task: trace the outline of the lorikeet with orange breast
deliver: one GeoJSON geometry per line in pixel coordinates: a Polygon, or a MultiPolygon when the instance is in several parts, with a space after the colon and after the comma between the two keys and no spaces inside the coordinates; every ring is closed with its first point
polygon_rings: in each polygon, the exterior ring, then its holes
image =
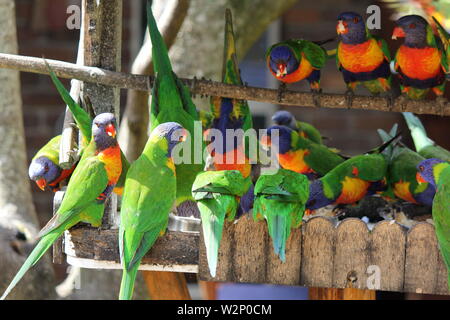
{"type": "Polygon", "coordinates": [[[38,261],[63,232],[80,222],[90,223],[93,227],[100,227],[102,220],[105,201],[110,195],[121,174],[122,169],[120,149],[116,139],[116,123],[114,115],[110,113],[102,113],[93,120],[91,141],[84,151],[82,157],[71,178],[61,204],[55,215],[39,233],[40,240],[14,278],[0,299],[5,299],[9,293],[22,278],[27,271],[38,261]]]}
{"type": "MultiPolygon", "coordinates": [[[[387,179],[389,189],[381,194],[391,200],[398,198],[411,203],[425,205],[431,207],[435,194],[435,189],[431,184],[425,183],[419,184],[416,179],[417,170],[416,168],[419,163],[425,159],[424,157],[399,143],[385,150],[388,162],[387,179]]],[[[396,133],[396,124],[389,134],[379,128],[378,132],[383,141],[386,142],[390,140],[396,133]]]]}
{"type": "Polygon", "coordinates": [[[321,91],[320,84],[321,70],[325,65],[326,61],[335,54],[335,50],[325,50],[321,45],[334,39],[318,42],[314,42],[302,39],[290,39],[273,45],[266,51],[266,60],[267,66],[270,72],[275,78],[281,82],[279,94],[279,99],[281,99],[282,92],[285,88],[286,84],[298,82],[306,79],[309,82],[312,93],[317,93],[321,91]]]}
{"type": "MultiPolygon", "coordinates": [[[[220,146],[215,144],[215,149],[211,151],[210,168],[207,170],[239,170],[245,179],[251,174],[251,166],[248,153],[249,143],[248,139],[241,138],[237,136],[233,137],[233,141],[228,141],[227,131],[238,130],[243,130],[244,133],[253,127],[252,118],[247,101],[220,97],[211,97],[211,110],[213,117],[210,128],[220,131],[222,139],[220,146]]],[[[224,50],[222,76],[222,81],[227,84],[242,85],[243,83],[241,78],[237,60],[233,28],[231,11],[227,8],[225,18],[224,50]]],[[[213,134],[212,143],[215,139],[213,134]]],[[[204,134],[208,135],[208,131],[204,134]]]]}
{"type": "Polygon", "coordinates": [[[39,150],[33,158],[29,167],[29,176],[31,180],[35,181],[39,188],[43,191],[47,187],[54,192],[58,191],[60,188],[60,183],[70,177],[74,169],[75,165],[69,169],[63,169],[59,164],[59,153],[61,138],[60,134],[52,139],[39,150]]]}
{"type": "Polygon", "coordinates": [[[348,103],[351,104],[351,100],[356,86],[360,83],[364,85],[372,94],[378,94],[389,91],[391,87],[391,75],[389,65],[391,59],[389,49],[385,40],[371,34],[365,24],[364,20],[359,14],[352,12],[346,12],[339,15],[336,29],[340,39],[336,56],[337,67],[342,73],[344,80],[347,85],[347,95],[348,103]]]}
{"type": "Polygon", "coordinates": [[[273,126],[267,129],[267,134],[261,137],[261,145],[265,148],[271,147],[273,151],[277,151],[277,158],[279,163],[282,168],[291,170],[306,175],[310,178],[316,178],[324,175],[341,163],[346,159],[322,144],[315,143],[299,135],[296,131],[284,126],[273,126]],[[278,132],[278,144],[274,137],[278,132]]]}
{"type": "Polygon", "coordinates": [[[425,19],[417,15],[407,15],[397,20],[392,39],[405,38],[404,42],[397,51],[393,66],[394,71],[398,73],[402,93],[407,95],[411,99],[417,100],[425,98],[431,89],[439,99],[439,103],[444,102],[443,97],[445,86],[445,73],[449,70],[447,58],[441,43],[436,38],[431,27],[425,19]]]}

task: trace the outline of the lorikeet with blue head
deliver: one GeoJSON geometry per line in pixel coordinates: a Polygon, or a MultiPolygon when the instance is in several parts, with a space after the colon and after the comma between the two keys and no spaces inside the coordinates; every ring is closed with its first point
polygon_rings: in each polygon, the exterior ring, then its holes
{"type": "Polygon", "coordinates": [[[306,175],[310,178],[314,178],[324,175],[341,163],[346,159],[324,145],[315,143],[299,135],[296,131],[284,126],[273,126],[267,129],[267,134],[261,137],[260,142],[263,148],[267,148],[272,147],[273,151],[277,152],[277,158],[279,163],[282,168],[306,175]],[[278,132],[278,142],[274,138],[278,132]]]}
{"type": "MultiPolygon", "coordinates": [[[[220,132],[222,139],[220,146],[215,146],[215,150],[211,150],[211,170],[239,170],[245,179],[251,174],[251,166],[249,156],[249,139],[237,137],[232,137],[233,141],[228,141],[227,130],[243,130],[244,133],[253,127],[252,117],[250,111],[247,101],[220,97],[211,97],[211,110],[213,117],[211,128],[220,132]]],[[[241,85],[243,84],[238,66],[233,28],[231,11],[227,8],[225,16],[224,50],[222,76],[223,83],[228,84],[241,85]]],[[[214,136],[211,141],[214,142],[214,136]]],[[[208,135],[208,131],[204,134],[208,135]]]]}
{"type": "Polygon", "coordinates": [[[305,122],[297,121],[293,114],[288,111],[284,110],[280,110],[275,113],[272,117],[272,121],[279,126],[286,126],[293,130],[298,132],[299,135],[312,141],[319,144],[323,144],[323,138],[321,134],[314,126],[310,124],[305,122]]]}
{"type": "Polygon", "coordinates": [[[116,139],[116,123],[114,115],[109,113],[102,113],[93,120],[91,141],[84,151],[79,163],[74,171],[61,204],[55,215],[38,234],[40,240],[14,278],[0,299],[4,299],[32,266],[36,264],[51,245],[68,229],[80,222],[86,222],[97,228],[101,225],[105,201],[110,195],[121,174],[122,166],[120,149],[116,139]]]}
{"type": "Polygon", "coordinates": [[[309,182],[306,176],[289,170],[279,169],[274,172],[265,172],[259,177],[255,186],[255,199],[253,211],[253,215],[256,220],[264,218],[267,222],[269,234],[272,239],[273,247],[275,254],[278,255],[281,261],[285,262],[285,254],[286,242],[291,232],[291,228],[297,228],[301,225],[306,203],[309,197],[309,182]]]}
{"type": "MultiPolygon", "coordinates": [[[[392,200],[396,197],[410,203],[425,205],[431,207],[435,193],[435,189],[431,184],[425,183],[419,184],[416,179],[417,165],[426,159],[416,152],[399,143],[391,146],[384,151],[386,155],[388,163],[387,180],[389,186],[387,191],[381,194],[391,200],[392,200]]],[[[378,132],[383,141],[386,142],[396,135],[397,124],[388,134],[383,130],[379,129],[378,132]]]]}
{"type": "Polygon", "coordinates": [[[144,256],[151,248],[159,236],[164,234],[168,223],[170,210],[174,207],[176,198],[176,171],[172,156],[173,149],[178,143],[186,138],[186,132],[178,123],[168,122],[159,125],[153,130],[140,157],[131,165],[126,178],[121,208],[121,222],[119,230],[119,244],[121,261],[123,268],[123,274],[119,298],[124,301],[132,298],[136,275],[141,261],[144,256]]]}
{"type": "Polygon", "coordinates": [[[347,85],[347,100],[350,105],[356,86],[360,83],[366,87],[372,94],[378,94],[389,91],[391,87],[391,75],[389,65],[391,59],[389,49],[385,40],[371,34],[365,24],[364,20],[359,14],[352,12],[344,12],[339,15],[336,29],[340,39],[338,46],[336,57],[337,67],[342,73],[344,80],[347,85]]]}
{"type": "Polygon", "coordinates": [[[417,177],[419,182],[427,182],[433,185],[436,189],[436,194],[433,201],[432,214],[435,230],[441,253],[448,271],[448,285],[450,291],[450,209],[449,205],[450,193],[450,163],[434,158],[423,160],[417,167],[417,177]]]}
{"type": "Polygon", "coordinates": [[[44,191],[46,187],[55,192],[60,189],[60,183],[69,178],[75,168],[75,164],[71,169],[63,169],[59,164],[59,154],[61,138],[61,134],[53,138],[38,151],[31,161],[29,168],[29,176],[31,180],[35,181],[39,188],[44,191]]]}
{"type": "Polygon", "coordinates": [[[348,204],[352,204],[356,203],[365,197],[372,183],[382,181],[386,179],[387,163],[383,155],[377,153],[373,154],[359,155],[347,160],[336,167],[321,178],[311,182],[310,187],[310,195],[306,206],[308,214],[317,209],[333,204],[341,205],[348,204]]]}
{"type": "Polygon", "coordinates": [[[405,42],[399,48],[393,61],[393,68],[399,79],[402,93],[411,99],[417,100],[424,99],[431,89],[436,95],[440,104],[445,103],[443,96],[445,89],[445,73],[449,71],[447,57],[441,44],[435,36],[431,27],[425,19],[417,15],[408,15],[401,18],[396,21],[396,26],[393,32],[392,38],[395,39],[405,37],[405,42]]]}
{"type": "MultiPolygon", "coordinates": [[[[61,97],[68,107],[72,115],[81,134],[80,140],[79,155],[81,157],[84,150],[91,140],[92,132],[92,119],[91,115],[76,102],[58,78],[47,62],[44,60],[49,71],[50,76],[55,86],[61,97]]],[[[113,191],[118,195],[122,195],[123,188],[127,171],[129,167],[129,163],[122,151],[121,152],[121,156],[122,170],[121,175],[113,191]]],[[[59,162],[59,150],[60,146],[52,143],[52,151],[55,156],[53,159],[55,164],[59,162]]],[[[71,170],[73,171],[76,165],[76,162],[71,170]]]]}
{"type": "Polygon", "coordinates": [[[273,45],[266,51],[266,60],[267,66],[270,72],[275,78],[281,82],[279,90],[279,100],[281,100],[283,91],[288,83],[295,83],[306,79],[308,82],[313,93],[319,93],[321,90],[320,86],[321,70],[325,65],[327,60],[335,55],[335,50],[326,51],[321,45],[335,39],[328,40],[321,42],[314,42],[302,39],[290,39],[273,45]]]}
{"type": "Polygon", "coordinates": [[[155,74],[155,78],[152,89],[152,93],[150,122],[152,130],[160,124],[167,122],[177,122],[187,130],[190,134],[181,150],[190,149],[190,156],[188,163],[184,162],[180,164],[176,163],[177,177],[177,205],[192,199],[191,188],[197,174],[204,169],[203,156],[196,159],[195,155],[196,149],[196,141],[200,142],[201,150],[203,150],[201,135],[201,125],[198,113],[191,97],[189,89],[182,83],[173,71],[169,58],[167,48],[159,31],[151,9],[151,1],[147,1],[147,20],[150,37],[152,44],[152,56],[155,74]],[[198,129],[200,137],[194,134],[195,121],[198,121],[198,129]]]}
{"type": "Polygon", "coordinates": [[[447,150],[441,147],[428,137],[425,129],[419,118],[410,112],[402,112],[403,115],[407,124],[414,142],[415,148],[418,153],[426,159],[431,158],[438,158],[445,161],[450,161],[450,151],[447,150]]]}
{"type": "Polygon", "coordinates": [[[220,171],[207,171],[199,173],[192,187],[192,194],[196,201],[201,216],[203,233],[208,264],[211,276],[215,278],[219,248],[222,235],[224,222],[226,217],[229,221],[233,221],[238,210],[240,198],[248,191],[252,183],[250,176],[245,179],[239,170],[224,170],[220,171]]]}

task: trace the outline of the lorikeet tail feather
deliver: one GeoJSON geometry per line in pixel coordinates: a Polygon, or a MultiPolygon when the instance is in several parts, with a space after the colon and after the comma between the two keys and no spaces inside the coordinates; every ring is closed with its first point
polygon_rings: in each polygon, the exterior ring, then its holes
{"type": "Polygon", "coordinates": [[[291,217],[284,215],[280,215],[277,214],[273,215],[268,215],[267,218],[269,233],[272,239],[273,244],[274,252],[280,257],[281,261],[285,262],[285,254],[286,242],[289,235],[291,226],[290,225],[291,217]]]}
{"type": "MultiPolygon", "coordinates": [[[[218,202],[221,200],[214,199],[205,199],[197,203],[201,216],[203,232],[209,270],[212,277],[216,277],[216,272],[219,248],[222,235],[226,210],[223,209],[218,202]]],[[[228,197],[224,195],[218,197],[228,197]]]]}
{"type": "Polygon", "coordinates": [[[140,263],[141,262],[134,264],[132,268],[130,269],[124,268],[121,283],[120,291],[119,296],[119,300],[131,300],[133,295],[135,281],[138,270],[140,263]]]}
{"type": "Polygon", "coordinates": [[[37,263],[44,254],[50,247],[58,238],[64,231],[64,228],[61,227],[40,239],[38,243],[24,263],[15,276],[1,297],[0,300],[4,300],[12,290],[23,277],[27,271],[37,263]]]}
{"type": "Polygon", "coordinates": [[[147,3],[147,21],[151,40],[152,44],[152,57],[154,66],[156,72],[166,74],[164,75],[172,74],[172,69],[170,61],[168,55],[168,51],[163,39],[159,31],[154,17],[151,8],[152,1],[148,0],[147,3]]]}
{"type": "Polygon", "coordinates": [[[426,147],[434,144],[434,142],[430,139],[428,137],[425,129],[419,118],[414,115],[413,113],[409,112],[402,112],[403,115],[410,131],[413,139],[416,150],[419,151],[426,147]]]}
{"type": "Polygon", "coordinates": [[[91,140],[92,120],[90,115],[79,105],[78,105],[70,95],[70,94],[58,78],[49,65],[45,59],[44,60],[46,65],[49,70],[50,76],[55,86],[63,100],[69,108],[73,116],[75,121],[87,143],[91,140]]]}

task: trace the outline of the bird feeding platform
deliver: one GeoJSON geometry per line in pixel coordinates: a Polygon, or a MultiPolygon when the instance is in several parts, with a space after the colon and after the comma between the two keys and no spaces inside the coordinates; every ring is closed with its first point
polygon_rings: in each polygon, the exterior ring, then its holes
{"type": "MultiPolygon", "coordinates": [[[[169,229],[163,237],[159,238],[153,247],[145,256],[140,267],[143,270],[197,273],[200,280],[225,282],[258,283],[326,288],[350,288],[443,295],[449,294],[447,283],[447,271],[439,251],[433,225],[428,222],[419,222],[409,229],[394,221],[385,220],[377,223],[370,231],[365,222],[358,218],[347,218],[338,223],[327,217],[314,217],[303,223],[300,228],[292,230],[286,246],[286,260],[284,264],[273,252],[272,242],[268,234],[266,221],[255,222],[249,214],[233,222],[226,222],[220,247],[216,278],[210,277],[199,219],[171,216],[169,229]]],[[[64,236],[61,254],[65,255],[68,263],[77,267],[102,269],[121,269],[118,245],[118,227],[107,229],[79,225],[67,231],[64,236]]]]}

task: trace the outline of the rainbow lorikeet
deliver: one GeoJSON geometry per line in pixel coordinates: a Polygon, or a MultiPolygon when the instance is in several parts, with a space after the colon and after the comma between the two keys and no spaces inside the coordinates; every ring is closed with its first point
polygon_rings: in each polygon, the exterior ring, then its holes
{"type": "Polygon", "coordinates": [[[410,112],[404,112],[402,113],[409,128],[411,135],[413,139],[416,151],[422,156],[427,159],[430,158],[437,158],[446,161],[450,161],[450,151],[447,150],[439,146],[432,140],[428,137],[425,129],[419,118],[410,112]]]}
{"type": "Polygon", "coordinates": [[[43,255],[52,244],[68,229],[80,222],[90,223],[93,227],[100,227],[104,211],[104,203],[111,193],[120,176],[122,168],[120,150],[116,137],[116,124],[114,115],[110,113],[102,113],[93,120],[91,141],[84,151],[79,163],[73,173],[61,204],[55,215],[39,233],[40,240],[14,278],[0,299],[4,299],[26,273],[43,255]]]}
{"type": "Polygon", "coordinates": [[[169,218],[169,212],[175,204],[176,196],[176,176],[175,167],[172,157],[172,150],[179,142],[186,138],[186,132],[178,123],[168,122],[159,125],[153,130],[140,157],[131,165],[126,178],[121,208],[121,222],[119,232],[119,244],[121,261],[123,268],[123,274],[119,297],[122,300],[128,300],[132,298],[136,275],[142,258],[151,248],[159,236],[165,233],[169,218]]]}
{"type": "MultiPolygon", "coordinates": [[[[81,156],[85,148],[90,142],[92,134],[92,118],[89,113],[84,110],[72,97],[45,60],[51,78],[62,99],[70,109],[77,126],[79,128],[81,135],[81,147],[79,151],[80,155],[81,156]]],[[[130,164],[129,163],[122,151],[121,151],[121,158],[122,168],[121,175],[113,191],[118,195],[122,195],[122,193],[126,175],[130,164]]],[[[57,152],[58,160],[56,164],[59,160],[59,146],[55,147],[54,152],[57,152]]]]}
{"type": "Polygon", "coordinates": [[[192,200],[191,189],[193,183],[198,172],[202,171],[204,166],[202,155],[198,160],[195,156],[196,150],[196,142],[201,143],[201,150],[203,150],[201,135],[201,125],[196,107],[191,98],[189,89],[182,83],[173,71],[169,58],[167,48],[157,27],[156,22],[151,9],[151,1],[147,1],[147,20],[150,37],[152,44],[152,57],[156,76],[154,82],[152,90],[152,95],[150,121],[152,130],[161,123],[168,122],[176,122],[183,126],[190,134],[184,146],[191,151],[188,161],[184,161],[180,164],[175,161],[177,173],[177,205],[188,200],[192,200]],[[198,121],[199,125],[198,129],[200,137],[194,134],[194,122],[198,121]]]}
{"type": "Polygon", "coordinates": [[[192,187],[192,194],[196,201],[201,216],[204,240],[206,248],[207,258],[209,268],[211,276],[215,278],[218,255],[225,217],[230,221],[234,219],[239,206],[239,200],[249,189],[252,183],[250,177],[244,178],[239,170],[223,170],[221,171],[207,171],[199,173],[192,187]]]}
{"type": "Polygon", "coordinates": [[[439,103],[444,103],[443,96],[445,88],[445,73],[449,70],[447,58],[443,48],[439,44],[431,27],[425,19],[417,15],[407,15],[397,20],[395,29],[392,36],[393,40],[404,36],[405,41],[399,48],[393,61],[393,68],[399,79],[402,93],[411,99],[417,100],[425,98],[430,89],[437,95],[439,103]]]}
{"type": "Polygon", "coordinates": [[[70,177],[76,165],[69,169],[64,169],[59,166],[59,154],[61,138],[61,134],[53,138],[38,151],[31,161],[29,168],[29,176],[31,180],[35,181],[39,188],[43,191],[47,187],[54,192],[58,191],[60,188],[60,183],[70,177]]]}
{"type": "MultiPolygon", "coordinates": [[[[388,166],[387,173],[388,190],[381,195],[384,195],[391,199],[396,197],[405,201],[415,204],[421,204],[431,207],[435,193],[435,189],[431,184],[425,183],[419,184],[416,179],[417,165],[422,161],[426,159],[416,152],[400,144],[396,144],[389,149],[391,149],[387,155],[388,166]]],[[[397,126],[394,127],[389,134],[379,128],[378,132],[383,141],[386,142],[396,135],[396,130],[397,126]]]]}
{"type": "Polygon", "coordinates": [[[253,211],[254,219],[260,219],[265,218],[267,222],[269,234],[272,239],[274,251],[284,263],[286,242],[290,234],[292,228],[297,228],[300,226],[305,209],[306,202],[309,197],[309,182],[306,176],[289,170],[279,169],[274,172],[264,172],[258,179],[255,186],[255,199],[253,211]]]}
{"type": "Polygon", "coordinates": [[[364,20],[359,14],[352,12],[344,12],[339,15],[336,29],[340,39],[338,46],[336,57],[337,67],[342,73],[345,82],[347,86],[347,94],[348,102],[350,105],[356,86],[360,83],[364,85],[372,94],[377,94],[389,91],[391,87],[391,75],[389,65],[391,59],[389,49],[385,40],[371,34],[365,24],[364,20]]]}
{"type": "Polygon", "coordinates": [[[261,145],[265,148],[271,147],[277,151],[277,158],[279,163],[282,168],[291,170],[306,175],[311,178],[324,175],[341,163],[346,159],[324,145],[315,143],[308,139],[301,137],[296,131],[284,126],[273,126],[267,129],[267,134],[261,137],[260,141],[261,145]],[[278,145],[274,136],[278,131],[278,145]]]}
{"type": "Polygon", "coordinates": [[[419,182],[427,182],[433,185],[436,189],[436,194],[433,201],[432,211],[432,215],[439,247],[448,271],[448,285],[450,291],[450,209],[449,205],[450,191],[450,163],[434,158],[423,160],[417,167],[418,172],[417,177],[419,182]]]}
{"type": "Polygon", "coordinates": [[[347,160],[336,167],[321,178],[311,182],[310,187],[310,195],[306,205],[307,211],[309,213],[314,210],[333,204],[343,205],[344,204],[353,204],[359,201],[367,194],[372,183],[385,180],[387,168],[387,163],[383,155],[379,153],[373,153],[371,154],[359,155],[347,160]]]}
{"type": "Polygon", "coordinates": [[[280,110],[275,113],[272,117],[272,121],[279,126],[286,126],[299,133],[299,135],[312,141],[319,144],[323,144],[323,140],[322,136],[318,130],[314,126],[310,124],[305,122],[297,121],[293,114],[288,111],[284,110],[280,110]]]}
{"type": "MultiPolygon", "coordinates": [[[[251,174],[251,166],[249,158],[249,140],[235,136],[229,137],[226,131],[234,130],[234,132],[241,129],[245,132],[253,127],[252,118],[247,101],[220,97],[211,97],[211,111],[213,115],[213,119],[210,128],[221,133],[221,142],[219,146],[215,146],[215,149],[210,151],[211,158],[209,161],[211,164],[211,170],[239,170],[245,179],[251,174]],[[233,141],[228,141],[230,137],[233,141]]],[[[227,8],[225,18],[224,51],[223,61],[222,78],[223,83],[228,84],[243,85],[238,66],[233,28],[231,11],[227,8]]],[[[215,141],[214,135],[210,140],[215,141]]]]}
{"type": "Polygon", "coordinates": [[[336,53],[333,50],[327,51],[321,45],[332,40],[328,40],[321,42],[314,42],[302,39],[290,39],[273,45],[266,51],[266,60],[267,66],[270,72],[275,78],[281,82],[278,99],[281,100],[282,93],[288,83],[295,83],[306,79],[308,82],[313,93],[318,93],[321,91],[320,84],[321,70],[325,65],[326,61],[336,53]]]}

